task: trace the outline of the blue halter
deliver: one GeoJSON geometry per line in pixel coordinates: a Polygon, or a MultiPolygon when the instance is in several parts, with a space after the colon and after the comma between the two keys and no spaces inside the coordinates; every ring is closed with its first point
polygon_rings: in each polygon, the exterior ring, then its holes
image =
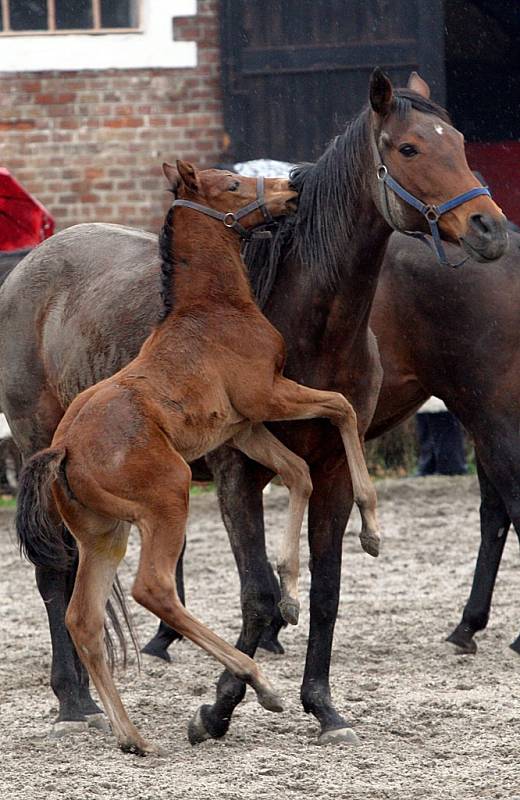
{"type": "Polygon", "coordinates": [[[380,189],[381,205],[381,210],[385,219],[390,226],[394,230],[424,241],[435,253],[440,264],[457,268],[467,261],[469,256],[457,263],[453,264],[448,260],[442,243],[438,225],[438,221],[442,215],[464,203],[478,196],[485,195],[492,197],[489,188],[482,186],[476,187],[461,194],[437,206],[425,204],[409,192],[391,177],[378,149],[374,139],[372,139],[372,143],[376,165],[376,173],[380,189]],[[403,230],[392,219],[387,193],[387,187],[407,203],[413,207],[426,218],[430,228],[433,246],[422,232],[403,230]]]}

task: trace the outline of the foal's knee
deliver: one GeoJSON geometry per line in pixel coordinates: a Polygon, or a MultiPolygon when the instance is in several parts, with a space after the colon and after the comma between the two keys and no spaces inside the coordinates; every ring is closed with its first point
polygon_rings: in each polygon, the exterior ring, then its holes
{"type": "Polygon", "coordinates": [[[289,489],[297,492],[302,497],[308,500],[311,495],[313,490],[313,486],[308,465],[303,459],[296,457],[288,468],[280,472],[280,476],[285,484],[289,489]]]}
{"type": "Polygon", "coordinates": [[[357,428],[357,416],[353,407],[343,394],[336,393],[337,409],[335,413],[331,415],[331,422],[339,427],[357,428]]]}

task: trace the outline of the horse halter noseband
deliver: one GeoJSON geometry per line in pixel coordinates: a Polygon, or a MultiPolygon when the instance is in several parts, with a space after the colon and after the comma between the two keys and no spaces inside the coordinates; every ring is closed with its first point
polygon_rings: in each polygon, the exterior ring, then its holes
{"type": "Polygon", "coordinates": [[[182,199],[175,199],[172,204],[172,208],[176,206],[181,206],[190,208],[220,221],[222,221],[225,227],[234,230],[245,240],[249,240],[252,238],[270,239],[272,236],[271,232],[266,230],[247,230],[238,221],[243,218],[255,210],[260,209],[264,217],[264,224],[269,224],[273,222],[273,218],[266,205],[265,199],[264,176],[258,176],[256,183],[257,199],[235,212],[221,212],[193,201],[182,199]]]}
{"type": "Polygon", "coordinates": [[[459,267],[467,261],[469,256],[457,263],[453,264],[448,260],[442,243],[438,225],[438,221],[442,215],[456,207],[478,196],[485,195],[492,197],[489,188],[482,186],[476,187],[452,198],[438,206],[425,204],[405,189],[390,175],[377,146],[374,136],[372,136],[371,141],[380,193],[381,209],[383,216],[392,229],[423,241],[434,251],[440,264],[453,267],[459,267]],[[388,200],[388,189],[392,190],[395,194],[422,214],[426,219],[430,228],[433,246],[422,232],[404,230],[395,223],[392,217],[388,200]]]}

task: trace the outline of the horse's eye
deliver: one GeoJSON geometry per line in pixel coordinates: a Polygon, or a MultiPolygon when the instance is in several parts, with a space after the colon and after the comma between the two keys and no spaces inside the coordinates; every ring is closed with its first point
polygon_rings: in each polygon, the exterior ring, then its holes
{"type": "Polygon", "coordinates": [[[229,187],[229,191],[231,191],[233,192],[238,190],[240,184],[239,181],[236,181],[229,187]]]}
{"type": "Polygon", "coordinates": [[[399,147],[400,153],[407,158],[410,158],[418,154],[417,149],[413,145],[409,144],[404,144],[399,147]]]}

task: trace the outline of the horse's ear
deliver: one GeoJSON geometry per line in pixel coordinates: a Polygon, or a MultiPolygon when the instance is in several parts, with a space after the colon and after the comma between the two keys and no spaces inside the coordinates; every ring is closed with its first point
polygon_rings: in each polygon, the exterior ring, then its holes
{"type": "Polygon", "coordinates": [[[175,192],[178,190],[181,180],[179,173],[174,165],[164,162],[162,166],[163,172],[167,180],[170,185],[172,191],[175,192]]]}
{"type": "Polygon", "coordinates": [[[417,72],[412,71],[407,84],[407,88],[413,91],[427,99],[431,98],[430,97],[430,88],[428,84],[421,78],[417,72]]]}
{"type": "Polygon", "coordinates": [[[177,169],[182,180],[187,188],[195,192],[199,192],[199,187],[197,173],[193,165],[187,161],[177,160],[177,169]]]}
{"type": "Polygon", "coordinates": [[[390,110],[393,98],[393,89],[391,81],[381,68],[377,67],[372,73],[370,81],[369,92],[370,104],[373,110],[380,116],[386,116],[390,110]]]}

